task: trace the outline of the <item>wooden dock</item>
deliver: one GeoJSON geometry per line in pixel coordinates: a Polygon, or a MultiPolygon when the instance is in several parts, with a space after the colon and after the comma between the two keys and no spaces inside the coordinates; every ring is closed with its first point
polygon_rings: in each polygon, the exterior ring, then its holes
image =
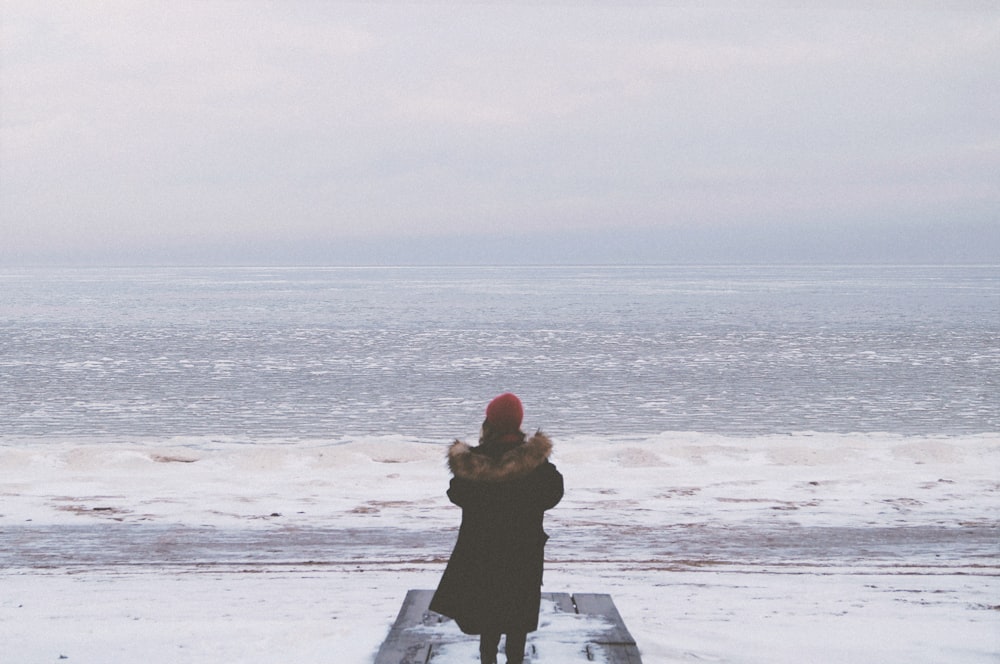
{"type": "MultiPolygon", "coordinates": [[[[542,593],[543,604],[539,631],[529,634],[526,662],[542,661],[558,652],[560,662],[577,656],[580,662],[604,662],[608,664],[641,664],[639,652],[634,639],[627,629],[610,595],[589,593],[542,593]]],[[[408,591],[398,616],[375,659],[375,664],[449,664],[449,660],[478,662],[478,637],[462,634],[453,621],[429,610],[428,606],[434,591],[414,589],[408,591]]]]}

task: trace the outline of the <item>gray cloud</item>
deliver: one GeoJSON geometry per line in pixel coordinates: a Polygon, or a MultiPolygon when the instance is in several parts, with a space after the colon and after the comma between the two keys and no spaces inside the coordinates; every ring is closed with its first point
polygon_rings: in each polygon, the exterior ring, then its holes
{"type": "MultiPolygon", "coordinates": [[[[693,259],[715,260],[723,238],[745,237],[744,246],[774,244],[759,255],[824,260],[810,239],[870,236],[890,260],[911,257],[884,240],[904,229],[963,236],[976,247],[1000,245],[1000,11],[985,5],[936,4],[913,8],[796,9],[780,4],[741,11],[742,5],[608,6],[602,4],[206,3],[4,3],[0,45],[0,221],[3,235],[0,262],[69,261],[310,260],[377,262],[408,253],[390,245],[464,256],[496,234],[551,248],[550,261],[569,254],[609,260],[648,260],[650,238],[686,237],[693,259]]],[[[981,254],[957,249],[941,259],[981,254]]]]}

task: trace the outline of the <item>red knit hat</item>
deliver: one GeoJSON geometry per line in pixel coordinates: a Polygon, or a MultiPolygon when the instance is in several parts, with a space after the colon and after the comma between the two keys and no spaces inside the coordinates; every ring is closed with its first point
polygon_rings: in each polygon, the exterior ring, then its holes
{"type": "Polygon", "coordinates": [[[489,403],[486,410],[486,419],[492,429],[498,433],[510,433],[517,432],[520,428],[523,417],[523,406],[518,397],[508,392],[498,396],[489,403]]]}

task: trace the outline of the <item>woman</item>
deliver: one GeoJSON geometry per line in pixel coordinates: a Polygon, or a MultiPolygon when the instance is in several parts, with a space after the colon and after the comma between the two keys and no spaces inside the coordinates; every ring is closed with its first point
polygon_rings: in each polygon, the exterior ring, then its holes
{"type": "Polygon", "coordinates": [[[475,448],[456,440],[448,450],[448,463],[453,476],[448,493],[450,501],[462,508],[462,521],[456,545],[430,606],[431,610],[453,618],[464,633],[480,635],[481,662],[495,664],[501,635],[506,634],[507,664],[522,664],[524,657],[526,634],[538,628],[539,610],[546,535],[543,529],[543,513],[559,502],[563,494],[563,477],[549,460],[552,447],[550,440],[539,431],[528,439],[520,429],[523,416],[523,405],[514,394],[504,393],[488,404],[479,445],[475,448]]]}

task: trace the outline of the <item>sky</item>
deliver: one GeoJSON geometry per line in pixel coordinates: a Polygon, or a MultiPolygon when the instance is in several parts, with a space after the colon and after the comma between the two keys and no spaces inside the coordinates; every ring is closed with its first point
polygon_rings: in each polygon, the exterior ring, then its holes
{"type": "Polygon", "coordinates": [[[67,2],[0,0],[0,265],[691,263],[997,263],[1000,244],[1000,1],[768,2],[421,2],[219,1],[67,2]]]}

